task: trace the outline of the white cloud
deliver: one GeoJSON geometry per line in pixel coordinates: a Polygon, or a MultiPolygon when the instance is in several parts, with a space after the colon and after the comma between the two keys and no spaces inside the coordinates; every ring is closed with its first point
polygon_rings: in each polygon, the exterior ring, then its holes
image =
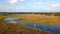
{"type": "Polygon", "coordinates": [[[17,0],[9,0],[10,3],[14,4],[19,1],[17,0]]]}
{"type": "Polygon", "coordinates": [[[18,2],[18,1],[23,2],[25,0],[8,0],[9,3],[14,4],[18,2]]]}
{"type": "Polygon", "coordinates": [[[52,7],[56,8],[60,6],[59,4],[52,4],[52,7]]]}
{"type": "Polygon", "coordinates": [[[25,0],[20,0],[20,2],[23,2],[25,0]]]}

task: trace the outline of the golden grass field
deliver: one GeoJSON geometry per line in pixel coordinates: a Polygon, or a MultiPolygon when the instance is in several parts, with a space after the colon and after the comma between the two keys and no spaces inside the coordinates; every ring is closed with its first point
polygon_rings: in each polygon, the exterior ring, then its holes
{"type": "Polygon", "coordinates": [[[53,16],[44,15],[36,14],[38,15],[34,14],[11,14],[13,15],[4,16],[7,17],[14,17],[21,18],[20,22],[21,20],[23,22],[34,23],[43,24],[56,25],[60,25],[60,16],[55,16],[51,15],[53,16]]]}
{"type": "Polygon", "coordinates": [[[48,32],[36,29],[26,27],[16,24],[9,24],[2,21],[0,21],[0,34],[50,34],[52,33],[48,32]]]}
{"type": "MultiPolygon", "coordinates": [[[[28,27],[25,27],[17,24],[10,24],[3,21],[4,18],[6,18],[6,17],[17,17],[17,18],[22,18],[20,21],[28,22],[28,23],[31,22],[31,23],[42,23],[42,24],[45,24],[45,23],[47,24],[49,24],[49,23],[46,23],[49,19],[46,18],[49,18],[49,16],[46,16],[44,17],[44,15],[34,15],[34,14],[13,14],[13,15],[7,15],[8,16],[0,15],[0,34],[53,34],[49,32],[43,31],[42,30],[34,29],[34,28],[28,28],[28,27]],[[43,16],[43,17],[42,16],[43,16]],[[46,19],[46,20],[45,19],[46,19]],[[46,20],[47,20],[47,21],[46,20]]],[[[52,16],[50,18],[52,18],[52,16]]],[[[57,17],[55,17],[56,19],[57,17]]],[[[50,21],[49,22],[50,22],[50,21]]],[[[52,21],[51,21],[52,22],[52,21]]],[[[55,23],[56,23],[56,22],[55,23]]]]}

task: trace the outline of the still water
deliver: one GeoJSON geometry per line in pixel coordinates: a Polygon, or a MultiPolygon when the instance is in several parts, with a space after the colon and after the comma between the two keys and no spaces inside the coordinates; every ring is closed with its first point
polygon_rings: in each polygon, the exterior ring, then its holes
{"type": "MultiPolygon", "coordinates": [[[[56,34],[60,34],[60,26],[56,26],[45,24],[35,24],[24,22],[17,22],[17,24],[21,24],[20,25],[32,28],[40,29],[44,31],[52,32],[56,34]]],[[[20,18],[5,18],[4,21],[6,21],[8,23],[12,21],[15,21],[19,19],[20,18]]]]}

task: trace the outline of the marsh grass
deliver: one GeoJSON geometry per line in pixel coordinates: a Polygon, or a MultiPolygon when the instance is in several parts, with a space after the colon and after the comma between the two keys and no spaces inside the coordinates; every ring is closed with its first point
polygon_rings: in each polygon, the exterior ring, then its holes
{"type": "Polygon", "coordinates": [[[0,19],[0,34],[51,34],[53,33],[43,31],[41,30],[36,29],[32,28],[30,28],[23,26],[17,24],[13,24],[4,22],[2,16],[0,19]]]}
{"type": "Polygon", "coordinates": [[[38,14],[37,15],[33,14],[14,14],[6,16],[9,17],[16,17],[22,19],[18,21],[24,22],[33,23],[43,24],[56,25],[60,25],[60,16],[55,16],[51,15],[51,16],[46,15],[42,15],[38,14]]]}

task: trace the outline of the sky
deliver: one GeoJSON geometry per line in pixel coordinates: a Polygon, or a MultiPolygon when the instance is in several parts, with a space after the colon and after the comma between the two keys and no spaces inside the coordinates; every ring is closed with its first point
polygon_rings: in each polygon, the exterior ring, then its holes
{"type": "Polygon", "coordinates": [[[0,12],[60,12],[60,0],[0,0],[0,12]]]}

